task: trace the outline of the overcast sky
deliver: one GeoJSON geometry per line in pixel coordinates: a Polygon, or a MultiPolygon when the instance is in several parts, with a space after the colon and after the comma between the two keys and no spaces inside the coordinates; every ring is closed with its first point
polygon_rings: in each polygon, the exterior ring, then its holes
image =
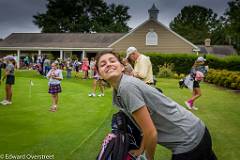
{"type": "MultiPolygon", "coordinates": [[[[148,9],[152,7],[153,2],[159,10],[158,20],[162,23],[168,26],[171,21],[179,14],[181,10],[184,6],[193,5],[198,5],[213,9],[213,11],[219,15],[223,14],[228,6],[227,3],[231,0],[106,0],[107,3],[123,4],[129,6],[129,14],[132,16],[128,24],[131,28],[133,28],[139,25],[143,22],[148,19],[148,9]]],[[[46,12],[46,4],[47,0],[0,0],[0,38],[5,38],[12,33],[31,32],[40,32],[39,28],[33,24],[33,17],[37,12],[42,13],[46,12]]]]}

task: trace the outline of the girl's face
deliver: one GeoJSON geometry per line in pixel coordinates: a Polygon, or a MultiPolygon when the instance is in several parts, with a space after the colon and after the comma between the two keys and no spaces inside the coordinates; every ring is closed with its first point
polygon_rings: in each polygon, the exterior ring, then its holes
{"type": "Polygon", "coordinates": [[[124,69],[123,65],[120,63],[118,59],[114,55],[109,53],[110,54],[105,54],[100,57],[97,66],[98,64],[98,71],[101,77],[107,81],[110,80],[117,80],[119,76],[121,76],[122,73],[124,69]]]}
{"type": "Polygon", "coordinates": [[[56,64],[52,64],[51,67],[52,69],[56,70],[57,68],[56,64]]]}

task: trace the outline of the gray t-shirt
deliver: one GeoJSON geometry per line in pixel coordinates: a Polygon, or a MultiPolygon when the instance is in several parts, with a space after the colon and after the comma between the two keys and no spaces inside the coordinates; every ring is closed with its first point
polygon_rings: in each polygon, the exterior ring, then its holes
{"type": "Polygon", "coordinates": [[[45,59],[44,62],[44,66],[48,66],[49,67],[51,65],[51,61],[49,59],[45,59]]]}
{"type": "Polygon", "coordinates": [[[174,154],[178,154],[187,152],[191,150],[197,146],[202,138],[205,130],[205,126],[201,120],[189,111],[184,108],[174,101],[164,95],[154,88],[146,84],[142,81],[136,78],[126,75],[122,76],[117,92],[115,89],[113,95],[113,105],[115,105],[126,113],[130,116],[135,111],[144,106],[147,106],[151,117],[156,128],[158,133],[158,143],[170,149],[174,154]]]}
{"type": "Polygon", "coordinates": [[[14,76],[14,65],[10,63],[8,65],[7,63],[6,70],[7,71],[10,73],[8,74],[14,76]]]}

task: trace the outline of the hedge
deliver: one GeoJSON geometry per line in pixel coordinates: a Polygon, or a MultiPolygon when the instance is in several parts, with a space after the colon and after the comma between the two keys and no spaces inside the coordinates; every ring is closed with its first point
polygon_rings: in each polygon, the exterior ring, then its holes
{"type": "Polygon", "coordinates": [[[153,73],[156,74],[159,72],[159,65],[164,65],[165,63],[169,64],[173,63],[174,65],[174,69],[172,70],[178,73],[178,74],[183,73],[185,74],[189,72],[193,64],[197,57],[196,55],[192,54],[167,54],[151,53],[147,53],[149,54],[144,54],[150,57],[153,67],[153,73]]]}
{"type": "Polygon", "coordinates": [[[205,81],[221,86],[233,89],[240,89],[240,72],[236,71],[219,70],[210,69],[206,77],[205,76],[205,81]]]}
{"type": "MultiPolygon", "coordinates": [[[[146,53],[145,55],[149,56],[151,60],[153,67],[153,73],[156,75],[159,71],[159,65],[163,65],[166,63],[173,63],[175,67],[174,66],[174,71],[179,74],[183,73],[184,74],[190,73],[189,72],[194,62],[197,58],[197,55],[195,54],[170,54],[150,53],[146,53]]],[[[206,57],[209,68],[218,69],[224,69],[232,71],[240,71],[240,56],[227,56],[223,58],[214,56],[215,55],[207,55],[206,57]]]]}

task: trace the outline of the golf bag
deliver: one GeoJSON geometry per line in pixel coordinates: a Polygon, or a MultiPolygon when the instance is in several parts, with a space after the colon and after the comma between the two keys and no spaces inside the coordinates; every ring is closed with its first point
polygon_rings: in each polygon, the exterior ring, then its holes
{"type": "Polygon", "coordinates": [[[187,88],[191,90],[193,89],[193,83],[194,79],[193,78],[190,74],[188,75],[184,78],[179,80],[178,84],[179,82],[179,87],[182,88],[187,88]]]}
{"type": "Polygon", "coordinates": [[[112,117],[112,132],[107,135],[103,141],[101,150],[97,157],[97,160],[135,160],[137,159],[133,157],[127,152],[133,149],[137,149],[139,148],[141,143],[142,137],[141,131],[138,128],[127,115],[121,111],[118,111],[120,112],[114,114],[112,117]]]}

